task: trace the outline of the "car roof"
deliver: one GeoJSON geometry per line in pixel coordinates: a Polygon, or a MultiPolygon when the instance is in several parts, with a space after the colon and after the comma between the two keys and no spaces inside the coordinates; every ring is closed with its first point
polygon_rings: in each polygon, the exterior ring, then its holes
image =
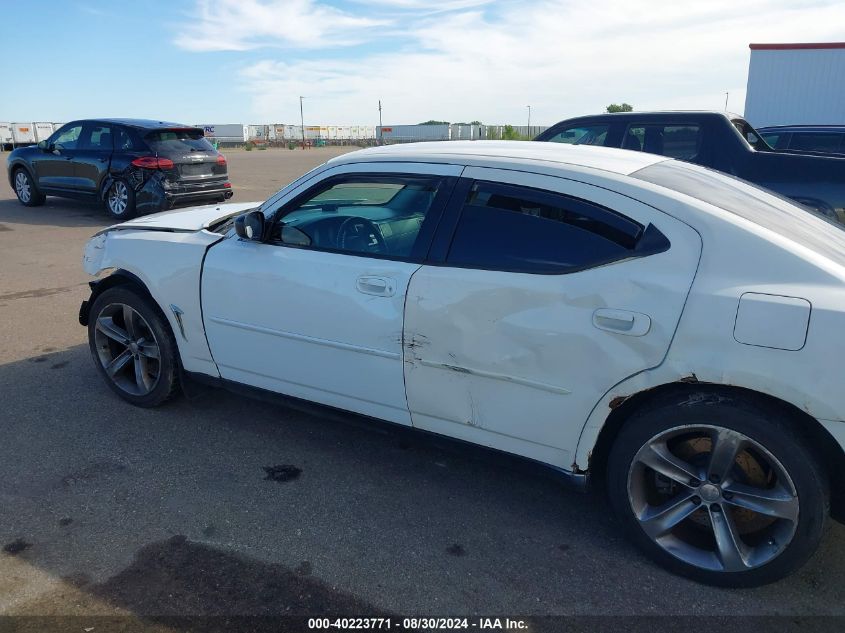
{"type": "Polygon", "coordinates": [[[494,159],[498,162],[505,162],[512,166],[516,164],[535,165],[539,162],[549,165],[568,165],[601,170],[623,175],[627,175],[646,167],[669,159],[663,156],[640,152],[595,146],[527,141],[441,141],[398,144],[364,149],[332,159],[329,163],[336,164],[341,163],[391,161],[478,164],[494,159]]]}
{"type": "Polygon", "coordinates": [[[180,123],[147,119],[115,118],[99,118],[97,119],[88,119],[84,121],[91,121],[116,124],[142,129],[180,128],[193,129],[197,127],[180,123]]]}
{"type": "Polygon", "coordinates": [[[639,111],[606,113],[599,113],[574,117],[562,120],[555,124],[555,127],[561,123],[578,121],[584,119],[606,118],[621,119],[635,119],[643,121],[647,121],[655,119],[664,119],[692,115],[704,118],[717,118],[742,119],[743,117],[737,113],[729,112],[702,110],[669,110],[665,111],[639,111]]]}
{"type": "Polygon", "coordinates": [[[779,131],[783,132],[792,131],[831,132],[845,132],[845,125],[810,125],[803,124],[799,125],[789,125],[767,126],[758,128],[758,131],[779,131]]]}

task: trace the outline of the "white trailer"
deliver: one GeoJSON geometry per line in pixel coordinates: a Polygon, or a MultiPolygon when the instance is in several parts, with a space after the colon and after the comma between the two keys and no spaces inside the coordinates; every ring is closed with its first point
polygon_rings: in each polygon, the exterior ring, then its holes
{"type": "Polygon", "coordinates": [[[11,150],[14,139],[12,132],[12,122],[0,122],[0,151],[6,151],[11,150]]]}
{"type": "Polygon", "coordinates": [[[54,131],[53,123],[49,122],[34,122],[33,125],[35,133],[35,138],[36,142],[39,142],[45,140],[51,136],[54,131]]]}
{"type": "Polygon", "coordinates": [[[196,126],[204,129],[204,134],[208,139],[219,143],[242,144],[247,140],[248,127],[242,124],[201,124],[196,126]]]}
{"type": "Polygon", "coordinates": [[[16,145],[30,145],[36,143],[35,132],[33,124],[30,122],[13,122],[12,127],[13,143],[16,145]]]}

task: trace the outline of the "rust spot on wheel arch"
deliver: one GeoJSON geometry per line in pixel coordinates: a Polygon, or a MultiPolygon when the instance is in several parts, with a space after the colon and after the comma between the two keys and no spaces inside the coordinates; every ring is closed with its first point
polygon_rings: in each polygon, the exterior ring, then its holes
{"type": "Polygon", "coordinates": [[[612,410],[620,406],[627,400],[629,396],[617,396],[612,399],[609,403],[609,408],[612,410]]]}

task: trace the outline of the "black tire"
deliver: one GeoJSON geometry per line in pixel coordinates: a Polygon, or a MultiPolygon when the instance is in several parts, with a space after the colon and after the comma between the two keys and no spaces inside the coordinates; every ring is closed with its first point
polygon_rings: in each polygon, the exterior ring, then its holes
{"type": "Polygon", "coordinates": [[[705,391],[662,397],[632,415],[615,440],[609,455],[607,485],[611,503],[628,536],[652,559],[669,570],[707,584],[732,587],[760,586],[782,579],[803,565],[815,552],[822,537],[829,512],[829,481],[817,456],[796,428],[788,412],[766,400],[705,391]],[[767,482],[753,491],[775,498],[778,515],[749,510],[744,499],[760,499],[728,490],[740,490],[754,478],[767,482]],[[709,474],[720,469],[711,460],[713,449],[724,436],[725,446],[737,441],[740,448],[733,459],[726,459],[722,471],[730,474],[723,479],[709,474]],[[686,485],[680,481],[690,469],[673,470],[676,465],[690,466],[695,475],[686,485]],[[666,447],[677,461],[668,463],[660,461],[666,447]],[[725,536],[739,537],[740,547],[731,549],[736,540],[725,536]],[[660,474],[645,462],[650,462],[666,474],[660,474]],[[731,557],[731,552],[740,551],[740,558],[731,557]],[[671,512],[676,516],[664,522],[671,512]]]}
{"type": "Polygon", "coordinates": [[[46,196],[38,191],[32,178],[27,170],[22,167],[18,167],[13,174],[13,187],[20,203],[28,207],[34,207],[43,205],[46,200],[46,196]]]}
{"type": "Polygon", "coordinates": [[[136,203],[135,192],[131,185],[126,181],[122,179],[115,179],[110,184],[104,193],[103,200],[104,207],[108,215],[112,218],[119,221],[126,221],[136,216],[136,203]]]}
{"type": "Polygon", "coordinates": [[[90,350],[96,367],[111,389],[121,397],[132,404],[141,407],[157,407],[173,397],[179,386],[179,358],[177,345],[169,325],[160,310],[146,294],[132,286],[118,286],[106,290],[98,296],[91,307],[88,329],[90,350]],[[121,334],[133,334],[126,338],[135,343],[134,348],[115,339],[116,333],[119,339],[121,334]],[[126,321],[126,306],[135,312],[131,320],[134,324],[128,327],[126,321]],[[105,367],[115,367],[122,363],[113,377],[105,367]],[[154,346],[158,355],[158,360],[149,355],[154,346]]]}

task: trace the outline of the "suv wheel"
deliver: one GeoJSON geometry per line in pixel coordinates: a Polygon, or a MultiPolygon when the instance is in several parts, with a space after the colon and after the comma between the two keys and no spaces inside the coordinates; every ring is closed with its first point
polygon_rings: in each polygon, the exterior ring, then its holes
{"type": "Polygon", "coordinates": [[[15,172],[13,180],[15,192],[19,200],[23,205],[31,207],[43,205],[46,200],[46,196],[37,191],[29,174],[25,169],[20,168],[15,172]]]}
{"type": "Polygon", "coordinates": [[[131,219],[135,214],[135,191],[125,181],[117,179],[113,181],[106,193],[105,198],[105,206],[108,213],[112,218],[120,221],[131,219]]]}
{"type": "Polygon", "coordinates": [[[669,569],[702,582],[724,586],[756,586],[779,580],[805,563],[819,545],[829,508],[828,482],[814,454],[783,411],[770,405],[714,393],[695,393],[662,400],[635,414],[624,426],[611,449],[608,471],[609,498],[630,537],[653,559],[669,569]]]}

